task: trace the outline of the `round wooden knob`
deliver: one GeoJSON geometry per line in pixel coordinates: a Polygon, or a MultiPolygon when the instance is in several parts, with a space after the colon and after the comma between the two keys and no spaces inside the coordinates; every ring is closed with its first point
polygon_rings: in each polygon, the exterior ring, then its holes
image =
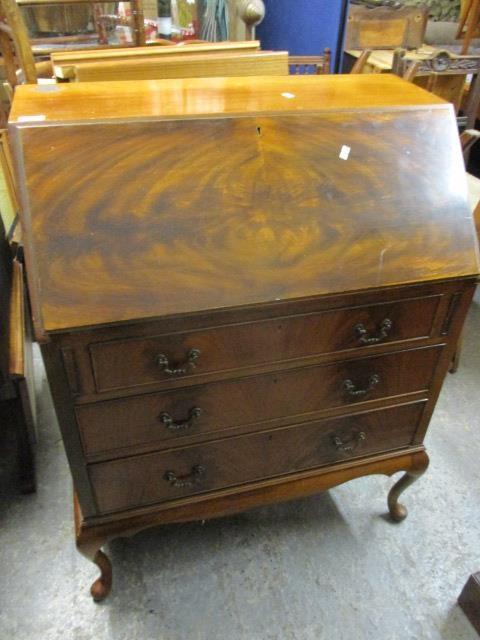
{"type": "Polygon", "coordinates": [[[238,7],[239,15],[245,24],[250,27],[258,25],[263,19],[265,15],[265,6],[263,0],[241,0],[238,7]]]}

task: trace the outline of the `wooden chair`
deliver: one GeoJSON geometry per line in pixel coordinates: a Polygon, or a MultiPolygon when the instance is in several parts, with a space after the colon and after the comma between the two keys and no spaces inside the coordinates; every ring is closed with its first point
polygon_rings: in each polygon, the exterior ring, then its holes
{"type": "Polygon", "coordinates": [[[451,54],[447,51],[439,51],[432,55],[409,54],[403,49],[397,49],[394,53],[392,71],[398,75],[453,103],[457,116],[457,120],[460,127],[470,129],[474,128],[476,119],[480,104],[480,56],[458,56],[451,54]],[[464,99],[467,76],[472,76],[466,100],[464,99]],[[464,115],[459,116],[460,109],[464,115]]]}
{"type": "Polygon", "coordinates": [[[14,0],[0,0],[0,50],[3,60],[6,78],[7,82],[0,85],[0,128],[6,128],[9,111],[14,88],[18,84],[36,84],[39,77],[53,77],[53,68],[51,62],[47,61],[36,62],[33,55],[26,26],[18,6],[14,0]]]}
{"type": "Polygon", "coordinates": [[[460,138],[465,165],[467,166],[469,155],[471,149],[476,143],[480,138],[480,131],[473,129],[467,129],[460,134],[460,138]]]}
{"type": "Polygon", "coordinates": [[[28,33],[19,8],[14,0],[0,0],[0,50],[4,61],[6,76],[10,85],[14,87],[20,82],[32,84],[37,82],[37,71],[34,58],[29,41],[28,33]],[[21,74],[17,76],[17,69],[20,69],[21,74]]]}
{"type": "Polygon", "coordinates": [[[351,74],[359,74],[364,72],[364,69],[372,52],[372,49],[364,49],[356,60],[352,67],[350,71],[351,74]]]}
{"type": "Polygon", "coordinates": [[[350,6],[346,29],[345,50],[382,49],[393,49],[397,47],[403,47],[409,49],[415,49],[422,45],[428,18],[428,10],[426,6],[420,7],[395,6],[391,7],[385,6],[371,7],[352,4],[350,6]]]}
{"type": "MultiPolygon", "coordinates": [[[[36,61],[28,31],[19,6],[26,6],[74,4],[83,0],[17,0],[0,0],[0,51],[4,61],[6,77],[12,88],[21,83],[36,83],[39,77],[48,78],[53,78],[53,66],[49,60],[42,60],[36,61]]],[[[131,0],[134,39],[133,46],[139,47],[145,45],[145,36],[143,6],[141,0],[131,0]]],[[[50,52],[43,47],[39,52],[40,56],[44,58],[50,52]]],[[[97,17],[97,23],[101,27],[102,23],[98,16],[98,12],[93,12],[97,17]]],[[[98,5],[102,0],[91,0],[91,4],[98,5]]],[[[65,38],[52,38],[57,42],[65,38]]],[[[49,42],[48,38],[41,42],[49,42]]],[[[171,44],[168,40],[166,44],[171,44]]]]}
{"type": "MultiPolygon", "coordinates": [[[[409,50],[418,48],[422,46],[428,18],[428,11],[426,6],[401,6],[398,2],[393,6],[381,6],[358,4],[352,2],[349,9],[344,46],[345,52],[343,64],[345,69],[351,73],[362,73],[371,53],[388,54],[398,47],[405,48],[409,50]]],[[[378,68],[372,64],[373,72],[377,72],[378,68]]]]}
{"type": "Polygon", "coordinates": [[[468,53],[471,41],[474,37],[478,37],[479,33],[480,19],[480,0],[462,0],[462,8],[456,38],[459,39],[463,39],[461,54],[464,55],[468,53]]]}
{"type": "Polygon", "coordinates": [[[290,75],[317,75],[330,74],[331,70],[331,52],[329,48],[325,48],[323,56],[289,56],[288,62],[290,75]]]}
{"type": "MultiPolygon", "coordinates": [[[[100,8],[105,0],[17,0],[18,5],[25,7],[34,7],[56,5],[74,5],[80,2],[90,2],[94,7],[93,17],[100,45],[108,46],[108,41],[106,37],[106,24],[112,21],[122,24],[131,24],[133,32],[133,41],[132,46],[144,46],[146,41],[144,22],[144,17],[143,4],[142,0],[129,0],[131,11],[131,19],[114,18],[103,14],[100,8]]],[[[48,38],[37,39],[37,43],[47,43],[51,40],[48,38]]],[[[12,4],[16,4],[14,0],[5,0],[12,4]]],[[[66,44],[69,42],[69,37],[67,36],[66,44]]],[[[75,42],[70,37],[70,41],[75,42]]]]}

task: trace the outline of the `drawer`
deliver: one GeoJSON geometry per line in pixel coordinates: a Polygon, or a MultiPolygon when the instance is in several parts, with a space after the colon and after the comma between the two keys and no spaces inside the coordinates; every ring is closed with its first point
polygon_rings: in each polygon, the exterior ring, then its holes
{"type": "Polygon", "coordinates": [[[315,366],[219,382],[133,397],[77,406],[76,414],[86,455],[125,455],[128,449],[147,445],[151,449],[175,446],[175,441],[187,435],[214,437],[214,432],[243,425],[254,425],[261,422],[298,417],[335,407],[355,405],[362,402],[428,390],[442,347],[429,347],[319,366],[315,366]]]}
{"type": "Polygon", "coordinates": [[[99,392],[165,382],[173,378],[201,376],[205,374],[323,354],[373,346],[380,343],[391,343],[430,337],[440,295],[433,295],[428,297],[407,299],[386,304],[360,306],[239,324],[235,324],[188,332],[94,343],[89,346],[96,387],[99,392]]]}
{"type": "Polygon", "coordinates": [[[216,441],[212,443],[89,465],[89,473],[100,512],[107,513],[177,499],[182,497],[305,470],[328,464],[408,446],[412,443],[422,413],[424,402],[398,407],[374,411],[354,416],[319,421],[216,441]]]}

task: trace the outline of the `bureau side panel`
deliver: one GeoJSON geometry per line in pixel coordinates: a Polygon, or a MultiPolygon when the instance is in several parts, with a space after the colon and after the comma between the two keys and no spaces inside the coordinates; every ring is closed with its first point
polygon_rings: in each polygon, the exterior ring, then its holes
{"type": "Polygon", "coordinates": [[[452,292],[449,301],[449,305],[440,331],[445,340],[446,344],[441,357],[437,365],[434,378],[430,389],[429,400],[420,425],[417,431],[415,442],[419,444],[423,441],[444,382],[445,377],[452,364],[453,358],[457,350],[461,349],[462,339],[462,333],[467,315],[476,287],[476,283],[465,283],[459,282],[457,290],[452,292]]]}
{"type": "Polygon", "coordinates": [[[82,511],[85,517],[94,516],[97,510],[86,468],[80,437],[77,427],[73,406],[73,395],[70,387],[75,377],[74,363],[68,360],[68,352],[65,358],[57,344],[53,340],[41,345],[42,355],[46,370],[51,393],[70,468],[74,483],[75,491],[78,497],[82,511]]]}

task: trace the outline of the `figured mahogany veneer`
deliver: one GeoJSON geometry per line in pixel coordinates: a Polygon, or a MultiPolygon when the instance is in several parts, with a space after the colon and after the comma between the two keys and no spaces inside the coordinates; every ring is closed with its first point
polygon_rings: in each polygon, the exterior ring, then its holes
{"type": "Polygon", "coordinates": [[[336,407],[348,407],[362,403],[414,393],[425,392],[429,389],[442,347],[432,347],[315,367],[302,368],[191,387],[167,392],[78,406],[76,412],[86,456],[97,453],[114,455],[115,450],[129,449],[148,443],[153,449],[173,445],[183,435],[211,436],[235,426],[248,425],[250,430],[258,428],[257,423],[285,419],[291,422],[308,419],[309,415],[336,407]],[[164,414],[171,417],[176,428],[172,429],[164,414]],[[357,388],[349,389],[347,380],[357,388]],[[373,376],[379,382],[369,383],[373,376]]]}
{"type": "Polygon", "coordinates": [[[105,391],[140,386],[172,380],[158,365],[158,354],[165,354],[171,363],[180,363],[186,360],[191,349],[200,351],[194,367],[188,369],[183,378],[197,378],[205,373],[220,372],[277,361],[282,362],[319,354],[357,349],[373,344],[384,323],[385,338],[391,343],[430,336],[440,295],[423,298],[414,298],[390,303],[347,308],[319,313],[283,317],[252,323],[229,325],[185,333],[181,332],[144,338],[95,343],[89,346],[97,391],[105,391]],[[128,368],[122,366],[126,360],[129,364],[128,368]]]}
{"type": "Polygon", "coordinates": [[[314,422],[217,441],[207,444],[176,449],[163,453],[155,453],[89,466],[89,473],[100,512],[107,513],[175,499],[186,496],[301,471],[326,464],[408,446],[412,441],[425,404],[421,402],[412,405],[330,420],[314,422]],[[392,423],[391,429],[385,429],[385,422],[392,423]],[[169,472],[177,477],[169,478],[169,472]]]}
{"type": "Polygon", "coordinates": [[[279,78],[234,78],[58,85],[54,88],[18,87],[10,119],[22,199],[27,268],[34,321],[75,486],[78,549],[98,565],[102,573],[91,589],[95,601],[104,598],[111,588],[111,566],[101,547],[109,539],[159,524],[225,515],[263,504],[303,496],[370,473],[406,472],[390,491],[387,508],[396,522],[407,516],[398,495],[428,468],[423,440],[475,287],[478,270],[476,239],[467,200],[461,152],[452,107],[412,85],[387,76],[291,77],[279,78]]]}
{"type": "Polygon", "coordinates": [[[98,125],[77,124],[69,128],[68,137],[63,126],[24,127],[16,130],[23,147],[27,189],[37,196],[29,201],[42,302],[39,315],[45,331],[256,304],[362,289],[470,274],[476,268],[470,211],[459,202],[454,174],[441,184],[432,184],[432,175],[444,176],[459,148],[457,132],[449,125],[451,112],[443,107],[417,110],[377,111],[374,126],[369,112],[337,113],[226,118],[109,124],[99,136],[98,125]],[[427,128],[433,138],[444,141],[444,148],[417,144],[416,132],[427,128]],[[142,176],[141,199],[137,180],[126,181],[124,176],[134,172],[142,176]],[[351,149],[348,162],[338,158],[344,143],[351,149]],[[422,217],[418,216],[418,193],[422,193],[422,217]],[[379,234],[379,215],[386,222],[379,234]],[[399,144],[404,151],[401,157],[396,152],[399,144]],[[454,226],[456,243],[450,238],[454,226]],[[388,185],[380,177],[388,174],[388,185]]]}

